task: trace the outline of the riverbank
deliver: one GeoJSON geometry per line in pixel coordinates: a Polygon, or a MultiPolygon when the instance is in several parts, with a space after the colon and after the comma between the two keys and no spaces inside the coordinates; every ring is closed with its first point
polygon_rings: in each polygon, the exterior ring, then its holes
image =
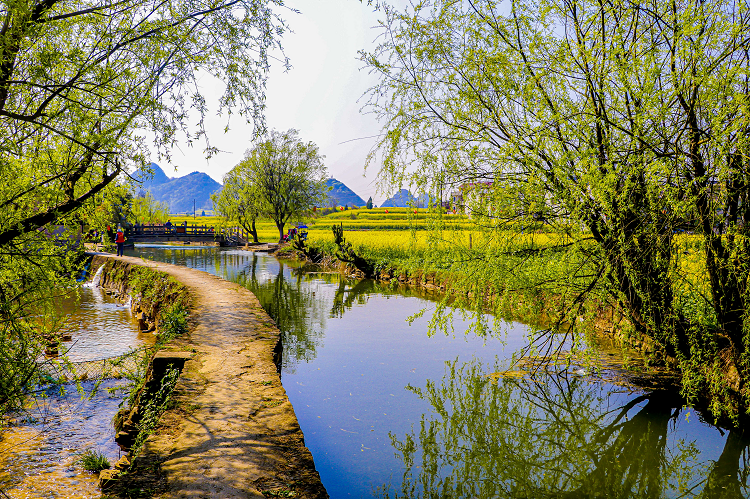
{"type": "MultiPolygon", "coordinates": [[[[527,292],[500,291],[479,276],[471,277],[457,272],[398,265],[376,265],[373,274],[368,276],[351,262],[341,261],[336,252],[324,245],[312,248],[314,258],[288,244],[280,247],[273,253],[276,257],[299,261],[329,272],[335,272],[353,279],[370,278],[389,286],[408,286],[422,290],[439,301],[447,300],[450,306],[494,314],[505,320],[524,323],[541,332],[572,327],[585,334],[590,344],[595,345],[600,352],[588,357],[573,356],[572,361],[578,363],[592,363],[605,370],[615,370],[618,375],[611,382],[629,385],[635,388],[680,390],[676,360],[655,349],[653,341],[635,333],[621,309],[599,301],[587,300],[580,316],[572,316],[568,322],[556,322],[560,319],[553,314],[548,314],[549,310],[558,310],[562,303],[561,296],[551,292],[527,292]]],[[[518,368],[531,370],[544,369],[551,359],[527,351],[528,357],[519,357],[518,368]]]]}
{"type": "Polygon", "coordinates": [[[155,470],[158,479],[166,484],[166,490],[157,492],[154,497],[166,498],[299,496],[312,498],[327,497],[300,429],[292,406],[281,383],[275,357],[281,348],[280,333],[251,292],[242,287],[197,270],[130,257],[117,258],[112,255],[98,253],[94,255],[93,269],[112,259],[120,266],[143,266],[168,274],[187,288],[191,299],[189,333],[173,341],[174,348],[193,352],[192,359],[188,360],[175,387],[172,404],[162,416],[155,432],[146,441],[135,468],[155,470]]]}

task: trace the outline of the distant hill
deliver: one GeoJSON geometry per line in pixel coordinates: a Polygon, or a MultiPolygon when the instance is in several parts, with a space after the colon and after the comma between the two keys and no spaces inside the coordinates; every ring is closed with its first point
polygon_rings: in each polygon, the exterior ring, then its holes
{"type": "Polygon", "coordinates": [[[390,198],[383,202],[380,206],[381,208],[388,207],[406,207],[411,205],[418,206],[417,200],[408,189],[402,189],[390,198]]]}
{"type": "Polygon", "coordinates": [[[142,183],[140,187],[136,189],[137,194],[139,190],[140,190],[145,192],[155,186],[163,184],[171,180],[163,171],[158,164],[152,162],[148,167],[140,168],[133,173],[132,177],[142,183]],[[148,169],[154,170],[152,173],[146,170],[148,169]]]}
{"type": "Polygon", "coordinates": [[[222,188],[221,184],[213,180],[209,175],[197,171],[182,177],[169,179],[160,167],[152,162],[151,167],[154,171],[153,177],[149,178],[148,174],[142,169],[137,170],[132,176],[138,180],[143,180],[142,186],[136,188],[136,194],[142,194],[148,191],[158,201],[168,203],[171,213],[192,212],[194,205],[196,210],[209,210],[213,208],[210,196],[222,188]]]}
{"type": "Polygon", "coordinates": [[[328,192],[329,206],[355,206],[362,207],[367,203],[362,198],[355,193],[343,183],[333,178],[326,179],[326,186],[332,189],[328,192]]]}

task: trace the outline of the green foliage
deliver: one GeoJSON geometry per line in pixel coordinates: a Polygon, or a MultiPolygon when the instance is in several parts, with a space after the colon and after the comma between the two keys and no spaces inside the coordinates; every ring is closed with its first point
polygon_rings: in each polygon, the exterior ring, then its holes
{"type": "Polygon", "coordinates": [[[63,322],[54,305],[55,298],[70,291],[65,286],[73,287],[81,268],[80,251],[68,248],[66,238],[75,234],[62,230],[57,234],[41,231],[21,238],[25,243],[34,244],[37,250],[31,252],[29,247],[0,248],[0,416],[7,411],[21,408],[26,394],[35,384],[53,381],[41,372],[37,360],[44,357],[43,353],[49,341],[55,338],[63,322]]]}
{"type": "Polygon", "coordinates": [[[218,196],[212,196],[216,210],[228,218],[237,219],[245,229],[253,233],[256,243],[255,220],[262,215],[273,220],[279,232],[279,241],[283,237],[285,225],[293,218],[308,214],[325,199],[324,187],[326,172],[323,160],[315,144],[302,142],[296,130],[291,129],[285,132],[271,131],[257,141],[255,146],[247,151],[244,160],[225,176],[225,187],[218,196]]]}
{"type": "MultiPolygon", "coordinates": [[[[683,375],[685,393],[697,393],[704,382],[715,395],[714,415],[731,414],[738,399],[750,408],[750,367],[746,336],[750,331],[746,290],[750,273],[750,214],[747,127],[749,115],[745,87],[750,65],[748,11],[724,0],[665,2],[644,5],[622,2],[602,4],[585,0],[562,3],[544,0],[540,2],[514,2],[509,10],[492,0],[469,4],[443,1],[410,5],[403,11],[387,6],[383,11],[383,44],[362,58],[382,79],[370,92],[370,107],[385,123],[383,139],[371,159],[382,153],[381,181],[388,185],[416,184],[437,191],[448,185],[460,192],[467,212],[484,232],[482,250],[469,257],[460,249],[452,260],[468,280],[481,277],[499,290],[556,288],[558,324],[574,324],[602,304],[623,311],[634,334],[653,340],[659,357],[671,359],[683,375]],[[705,286],[688,294],[682,273],[685,255],[675,237],[683,229],[701,235],[705,286]],[[540,248],[518,248],[513,240],[539,225],[563,238],[541,251],[567,262],[567,275],[537,260],[540,248]],[[518,266],[505,266],[507,254],[518,255],[518,266]],[[725,376],[715,376],[714,361],[720,358],[725,376]],[[733,370],[739,371],[739,382],[730,381],[733,370]]],[[[438,240],[443,229],[438,222],[434,228],[438,240]]]]}
{"type": "Polygon", "coordinates": [[[162,223],[169,218],[169,207],[167,203],[157,201],[148,191],[145,195],[133,198],[130,210],[129,222],[133,224],[137,223],[141,224],[148,223],[162,223]]]}
{"type": "Polygon", "coordinates": [[[107,458],[103,453],[89,449],[86,451],[79,457],[78,462],[85,470],[92,472],[97,473],[105,469],[109,469],[111,466],[107,458]]]}
{"type": "Polygon", "coordinates": [[[160,343],[167,343],[176,337],[184,334],[188,332],[188,314],[183,305],[179,303],[173,304],[162,314],[160,324],[160,343]]]}
{"type": "Polygon", "coordinates": [[[371,210],[373,207],[372,197],[369,197],[366,204],[366,209],[371,210]]]}
{"type": "Polygon", "coordinates": [[[139,423],[138,434],[130,450],[131,454],[135,456],[139,455],[145,441],[154,431],[162,414],[167,408],[171,399],[171,395],[179,377],[180,371],[177,369],[168,369],[161,381],[160,387],[153,397],[148,400],[140,400],[140,404],[139,408],[142,412],[142,417],[139,423]]]}
{"type": "Polygon", "coordinates": [[[211,195],[214,211],[229,221],[235,221],[253,236],[253,242],[259,242],[256,226],[257,219],[268,213],[268,204],[260,189],[259,171],[248,156],[223,177],[223,187],[221,191],[211,195]]]}

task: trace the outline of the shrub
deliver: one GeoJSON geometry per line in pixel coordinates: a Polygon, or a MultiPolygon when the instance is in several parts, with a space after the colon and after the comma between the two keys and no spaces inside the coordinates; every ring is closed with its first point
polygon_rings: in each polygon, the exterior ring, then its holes
{"type": "Polygon", "coordinates": [[[160,339],[161,343],[165,343],[176,337],[188,332],[187,310],[182,305],[178,304],[173,304],[162,316],[160,328],[160,339]]]}

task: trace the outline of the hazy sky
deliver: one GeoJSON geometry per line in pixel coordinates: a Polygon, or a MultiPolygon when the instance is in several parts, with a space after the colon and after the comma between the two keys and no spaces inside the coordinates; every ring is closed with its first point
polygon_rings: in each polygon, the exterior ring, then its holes
{"type": "MultiPolygon", "coordinates": [[[[374,116],[361,114],[362,94],[375,81],[358,59],[357,50],[373,48],[377,34],[377,15],[366,3],[355,0],[290,0],[286,5],[301,11],[298,15],[285,10],[281,13],[295,33],[288,33],[283,40],[284,49],[293,67],[289,72],[284,72],[279,63],[275,64],[268,82],[266,114],[269,126],[281,130],[298,128],[302,140],[315,142],[323,155],[330,175],[343,182],[365,200],[371,195],[377,205],[386,198],[375,191],[376,166],[368,169],[367,177],[363,177],[365,159],[375,140],[380,128],[374,116]]],[[[213,144],[223,152],[206,161],[201,147],[183,148],[173,151],[172,163],[158,162],[169,177],[182,176],[195,171],[203,171],[221,183],[223,175],[242,159],[244,152],[250,145],[251,127],[238,118],[230,122],[230,131],[224,135],[225,117],[207,121],[213,144]]]]}

